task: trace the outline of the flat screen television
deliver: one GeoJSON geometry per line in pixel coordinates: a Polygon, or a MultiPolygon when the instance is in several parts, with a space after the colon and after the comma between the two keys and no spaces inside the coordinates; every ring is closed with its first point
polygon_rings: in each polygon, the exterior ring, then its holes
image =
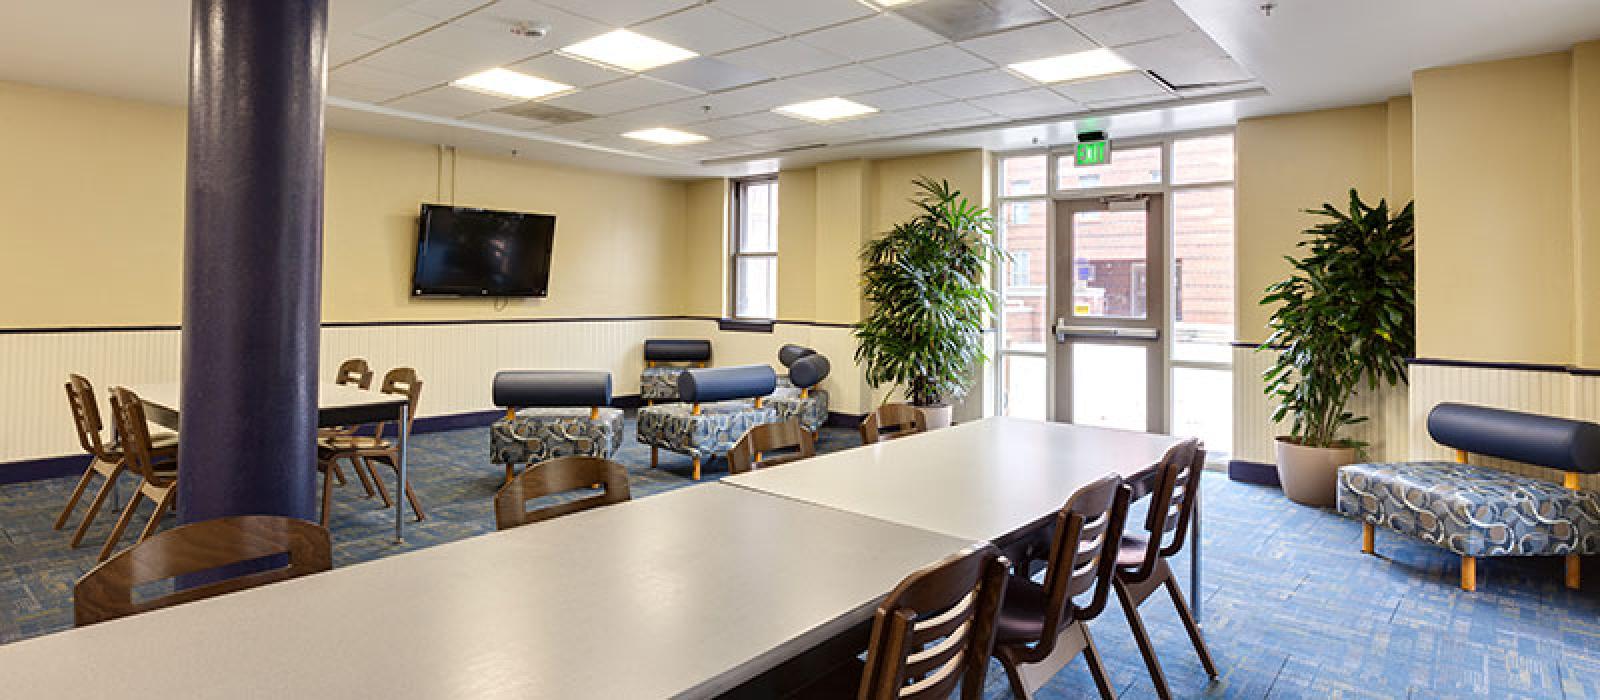
{"type": "Polygon", "coordinates": [[[413,296],[494,297],[547,297],[555,218],[551,215],[424,204],[421,213],[413,281],[413,296]]]}

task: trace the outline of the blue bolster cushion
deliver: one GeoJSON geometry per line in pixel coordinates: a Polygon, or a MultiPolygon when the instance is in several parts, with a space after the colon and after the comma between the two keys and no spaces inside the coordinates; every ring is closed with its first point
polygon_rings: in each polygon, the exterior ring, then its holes
{"type": "Polygon", "coordinates": [[[531,370],[507,370],[496,373],[493,384],[493,400],[496,406],[517,408],[530,407],[556,407],[607,406],[611,403],[612,389],[610,373],[601,371],[531,370]]]}
{"type": "Polygon", "coordinates": [[[1430,436],[1438,443],[1459,450],[1572,472],[1594,473],[1600,470],[1600,425],[1588,422],[1465,404],[1441,403],[1430,412],[1427,423],[1430,436]]]}
{"type": "Polygon", "coordinates": [[[792,384],[796,387],[803,389],[813,387],[827,377],[831,369],[830,361],[823,355],[814,353],[795,360],[789,367],[789,376],[792,384]]]}
{"type": "Polygon", "coordinates": [[[707,340],[683,339],[646,339],[644,350],[644,359],[648,361],[679,362],[708,362],[711,357],[711,342],[707,340]]]}
{"type": "Polygon", "coordinates": [[[762,397],[773,393],[776,388],[776,373],[769,365],[748,365],[744,366],[717,368],[698,368],[685,370],[678,378],[679,399],[688,403],[705,403],[735,399],[762,397]]]}
{"type": "Polygon", "coordinates": [[[786,344],[780,348],[778,355],[779,361],[784,367],[792,367],[796,361],[804,357],[817,354],[815,350],[808,347],[791,344],[786,344]]]}

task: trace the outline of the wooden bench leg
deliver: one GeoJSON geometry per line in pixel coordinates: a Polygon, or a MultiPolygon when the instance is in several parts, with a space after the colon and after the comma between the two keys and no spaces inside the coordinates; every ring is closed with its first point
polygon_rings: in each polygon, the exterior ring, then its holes
{"type": "Polygon", "coordinates": [[[1465,591],[1471,592],[1476,590],[1476,573],[1475,558],[1470,556],[1463,556],[1461,562],[1461,588],[1465,591]]]}
{"type": "Polygon", "coordinates": [[[652,446],[651,451],[651,467],[654,468],[658,467],[659,459],[659,448],[652,446]]]}
{"type": "Polygon", "coordinates": [[[1363,528],[1362,551],[1366,554],[1375,554],[1375,526],[1368,522],[1363,522],[1363,528]]]}
{"type": "Polygon", "coordinates": [[[696,481],[700,480],[701,476],[701,458],[697,456],[693,458],[693,469],[692,478],[696,481]]]}
{"type": "Polygon", "coordinates": [[[1579,590],[1581,586],[1581,559],[1579,555],[1567,555],[1565,559],[1565,584],[1568,589],[1579,590]]]}

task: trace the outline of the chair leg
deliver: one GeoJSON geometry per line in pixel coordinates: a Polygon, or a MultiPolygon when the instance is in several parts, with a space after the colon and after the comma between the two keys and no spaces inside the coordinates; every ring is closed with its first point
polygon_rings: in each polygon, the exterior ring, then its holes
{"type": "Polygon", "coordinates": [[[1568,589],[1577,590],[1581,589],[1581,556],[1574,554],[1565,556],[1565,584],[1568,589]]]}
{"type": "Polygon", "coordinates": [[[1138,603],[1131,599],[1127,587],[1118,579],[1114,584],[1114,588],[1145,664],[1157,694],[1162,700],[1171,700],[1172,696],[1160,664],[1146,629],[1138,612],[1138,603]]]}
{"type": "Polygon", "coordinates": [[[368,458],[363,457],[361,458],[352,458],[352,461],[357,463],[357,468],[361,468],[365,469],[370,477],[377,492],[382,501],[385,508],[391,507],[393,503],[381,478],[379,478],[371,462],[368,458]]]}
{"type": "Polygon", "coordinates": [[[360,464],[352,461],[353,471],[355,472],[363,487],[367,498],[372,498],[375,494],[370,476],[366,470],[362,469],[360,464]]]}
{"type": "Polygon", "coordinates": [[[1001,653],[996,655],[1006,673],[1013,699],[1028,700],[1033,699],[1033,694],[1029,689],[1021,671],[1021,665],[1010,653],[1001,653]]]}
{"type": "Polygon", "coordinates": [[[88,528],[97,515],[107,497],[112,489],[117,477],[121,475],[121,469],[119,468],[106,478],[89,504],[88,508],[68,545],[72,548],[78,548],[88,528]]]}
{"type": "Polygon", "coordinates": [[[1083,654],[1097,688],[1103,700],[1113,700],[1117,697],[1111,686],[1110,681],[1086,624],[1079,623],[1084,642],[1083,654]]]}
{"type": "Polygon", "coordinates": [[[1461,563],[1460,585],[1463,591],[1472,592],[1476,590],[1477,584],[1475,558],[1470,556],[1462,556],[1461,563]]]}
{"type": "Polygon", "coordinates": [[[143,496],[142,489],[136,488],[130,496],[128,501],[102,548],[97,560],[103,562],[109,558],[116,545],[118,544],[138,505],[143,496]]]}
{"type": "Polygon", "coordinates": [[[174,497],[175,485],[164,492],[155,501],[153,510],[149,520],[136,541],[135,545],[143,542],[151,536],[156,530],[164,512],[174,505],[174,497]]]}
{"type": "Polygon", "coordinates": [[[1362,552],[1368,554],[1375,554],[1375,526],[1369,522],[1363,522],[1363,537],[1362,552]]]}
{"type": "Polygon", "coordinates": [[[338,460],[330,460],[329,465],[330,470],[336,481],[339,486],[343,486],[347,484],[347,479],[343,473],[341,468],[338,464],[338,460]]]}
{"type": "MultiPolygon", "coordinates": [[[[334,462],[328,461],[324,474],[322,489],[320,525],[324,528],[328,527],[331,516],[333,472],[334,462]]],[[[357,466],[357,472],[361,468],[357,466]]]]}
{"type": "MultiPolygon", "coordinates": [[[[412,488],[411,484],[408,483],[405,490],[407,499],[413,509],[415,520],[419,522],[425,520],[425,515],[418,498],[412,488]]],[[[398,477],[398,469],[396,473],[398,477]]]]}
{"type": "Polygon", "coordinates": [[[58,530],[62,529],[81,498],[96,471],[94,467],[98,458],[92,458],[90,464],[85,470],[71,493],[65,506],[54,523],[53,529],[58,530]]]}
{"type": "Polygon", "coordinates": [[[1169,572],[1164,583],[1183,624],[1207,674],[1212,678],[1216,678],[1219,674],[1198,626],[1173,575],[1169,572]]]}

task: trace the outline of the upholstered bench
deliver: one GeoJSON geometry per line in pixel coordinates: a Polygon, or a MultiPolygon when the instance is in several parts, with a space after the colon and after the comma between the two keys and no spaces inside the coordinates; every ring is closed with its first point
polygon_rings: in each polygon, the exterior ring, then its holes
{"type": "Polygon", "coordinates": [[[1592,423],[1447,402],[1434,408],[1428,419],[1429,433],[1438,444],[1457,449],[1457,462],[1429,461],[1354,464],[1340,468],[1338,476],[1338,511],[1363,521],[1363,552],[1374,553],[1376,525],[1444,548],[1462,557],[1461,588],[1471,591],[1476,587],[1476,558],[1503,556],[1565,556],[1568,587],[1577,588],[1580,582],[1579,557],[1600,553],[1600,494],[1576,489],[1577,472],[1594,472],[1600,465],[1600,427],[1592,423]],[[1561,484],[1467,463],[1470,454],[1486,455],[1565,471],[1567,479],[1561,484]]]}
{"type": "Polygon", "coordinates": [[[588,456],[609,458],[620,448],[624,429],[624,415],[621,409],[611,408],[611,376],[605,372],[515,370],[496,373],[493,386],[493,399],[496,405],[507,409],[507,414],[490,427],[490,463],[505,465],[507,481],[514,477],[516,464],[530,465],[561,456],[588,456]]]}
{"type": "Polygon", "coordinates": [[[645,341],[644,350],[645,367],[640,375],[640,396],[648,405],[660,401],[678,401],[678,378],[685,369],[692,367],[705,367],[711,359],[711,342],[706,340],[682,339],[650,339],[645,341]]]}
{"type": "Polygon", "coordinates": [[[765,398],[776,390],[776,373],[765,364],[735,367],[685,370],[679,378],[678,394],[685,402],[641,407],[638,412],[637,438],[640,443],[651,446],[651,464],[656,467],[660,448],[687,455],[693,460],[693,478],[699,480],[703,462],[727,453],[748,430],[757,425],[780,421],[779,412],[765,398]]]}
{"type": "Polygon", "coordinates": [[[827,358],[810,348],[791,344],[780,348],[779,361],[788,371],[778,377],[778,386],[767,399],[777,409],[780,421],[794,418],[800,423],[801,427],[815,435],[827,421],[829,412],[829,397],[827,391],[815,387],[831,372],[831,365],[827,358]]]}

